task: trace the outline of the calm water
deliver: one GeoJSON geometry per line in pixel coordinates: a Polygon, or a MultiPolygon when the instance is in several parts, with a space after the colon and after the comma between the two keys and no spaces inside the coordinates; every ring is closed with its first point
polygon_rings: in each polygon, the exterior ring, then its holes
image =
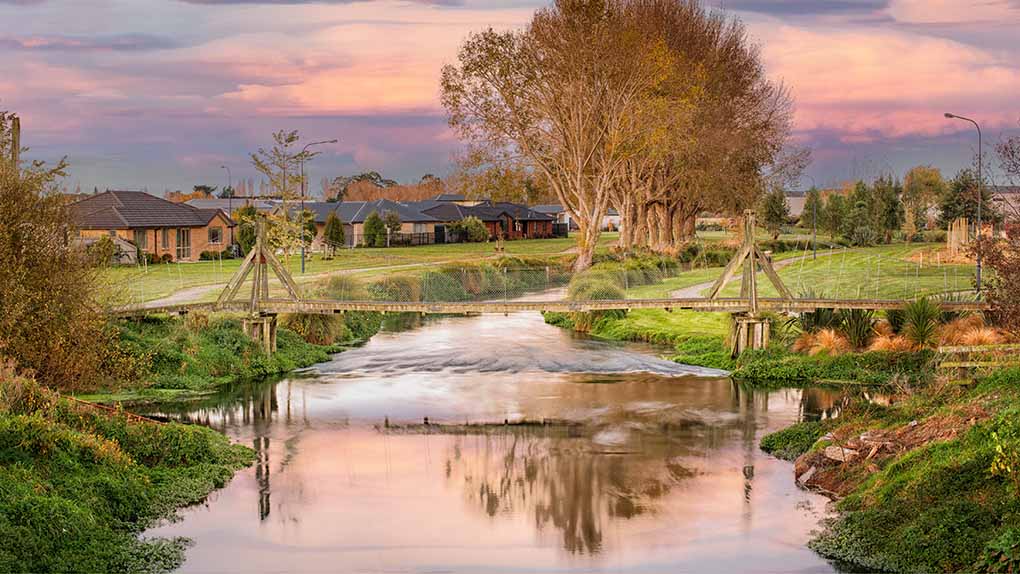
{"type": "Polygon", "coordinates": [[[205,503],[182,511],[182,521],[150,530],[152,536],[185,536],[194,539],[183,572],[609,572],[833,572],[833,567],[804,547],[825,512],[826,499],[795,488],[790,464],[769,457],[756,448],[761,435],[803,418],[830,415],[842,398],[823,390],[750,391],[711,371],[680,366],[657,358],[650,347],[596,343],[543,324],[539,314],[437,319],[411,331],[381,334],[366,345],[283,381],[242,386],[167,415],[207,424],[258,450],[258,461],[205,503]],[[495,428],[464,433],[377,430],[387,418],[392,424],[419,423],[427,416],[433,422],[450,423],[556,419],[578,424],[495,428]]]}

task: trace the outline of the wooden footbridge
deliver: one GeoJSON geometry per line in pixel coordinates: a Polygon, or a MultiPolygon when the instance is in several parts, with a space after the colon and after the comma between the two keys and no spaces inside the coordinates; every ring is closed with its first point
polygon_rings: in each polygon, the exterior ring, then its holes
{"type": "MultiPolygon", "coordinates": [[[[708,312],[726,312],[735,315],[733,338],[734,352],[767,346],[769,337],[769,321],[761,316],[762,312],[793,313],[808,312],[822,308],[841,309],[890,310],[904,307],[909,301],[896,299],[855,299],[795,298],[787,288],[773,266],[771,260],[757,245],[754,238],[755,216],[749,210],[744,216],[744,242],[705,297],[574,301],[568,300],[531,301],[507,299],[491,301],[434,301],[327,300],[302,298],[298,287],[289,273],[265,243],[265,220],[258,221],[255,245],[215,302],[162,305],[129,305],[110,310],[109,315],[117,317],[135,317],[153,314],[185,314],[196,311],[237,312],[245,315],[245,332],[263,344],[268,353],[276,348],[277,315],[289,313],[331,314],[349,311],[372,311],[386,313],[456,314],[510,313],[524,311],[579,312],[644,309],[686,309],[708,312]],[[777,297],[758,297],[757,273],[761,271],[781,296],[777,297]],[[740,297],[719,297],[722,290],[742,269],[740,297]],[[271,271],[286,289],[286,297],[270,297],[269,281],[271,271]],[[253,276],[247,297],[238,297],[249,276],[253,276]]],[[[947,301],[938,303],[945,311],[984,310],[988,304],[978,301],[947,301]]]]}

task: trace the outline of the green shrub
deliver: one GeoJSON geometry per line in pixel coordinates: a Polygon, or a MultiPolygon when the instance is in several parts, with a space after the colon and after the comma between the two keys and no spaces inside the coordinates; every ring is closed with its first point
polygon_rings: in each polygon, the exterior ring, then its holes
{"type": "Polygon", "coordinates": [[[224,436],[201,426],[144,423],[82,407],[40,389],[29,389],[35,383],[21,379],[18,390],[10,390],[11,380],[0,380],[0,394],[20,393],[42,398],[30,406],[22,405],[20,414],[0,414],[0,571],[9,572],[165,572],[182,564],[184,544],[179,540],[139,539],[137,534],[162,519],[173,517],[176,508],[200,502],[212,490],[223,486],[236,470],[253,462],[253,451],[243,446],[231,445],[224,436]]]}
{"type": "Polygon", "coordinates": [[[316,290],[316,295],[327,299],[343,301],[350,301],[365,300],[369,299],[368,291],[360,280],[353,276],[348,274],[334,274],[319,283],[316,290]]]}
{"type": "Polygon", "coordinates": [[[783,429],[763,436],[760,442],[760,448],[765,452],[784,460],[794,460],[809,450],[826,432],[826,425],[819,421],[804,421],[783,429]]]}
{"type": "Polygon", "coordinates": [[[1020,497],[1020,418],[1020,412],[1010,411],[1004,416],[999,417],[991,432],[991,437],[994,447],[994,456],[989,469],[992,475],[1004,478],[1011,483],[1015,493],[1020,497]]]}
{"type": "Polygon", "coordinates": [[[340,316],[332,314],[308,313],[288,313],[280,316],[280,326],[295,332],[307,342],[318,345],[329,346],[344,338],[344,323],[340,316]]]}
{"type": "Polygon", "coordinates": [[[905,320],[905,315],[903,309],[891,309],[885,311],[885,317],[894,333],[898,334],[902,332],[903,327],[905,320]]]}
{"type": "Polygon", "coordinates": [[[469,298],[467,292],[459,279],[445,273],[432,271],[427,271],[421,274],[420,280],[422,300],[429,301],[463,301],[469,298]]]}
{"type": "Polygon", "coordinates": [[[736,379],[769,386],[779,383],[789,385],[802,385],[825,381],[849,381],[871,385],[884,385],[896,378],[922,383],[933,375],[932,359],[934,354],[929,351],[896,353],[883,351],[878,352],[851,353],[835,356],[822,354],[814,356],[803,355],[774,348],[765,350],[745,351],[738,359],[736,368],[730,375],[736,379]]]}
{"type": "Polygon", "coordinates": [[[982,555],[972,568],[976,572],[1014,574],[1020,571],[1020,528],[1008,528],[1000,536],[986,546],[982,555]]]}
{"type": "Polygon", "coordinates": [[[732,357],[730,349],[725,345],[725,341],[721,337],[707,336],[692,336],[677,343],[675,347],[677,354],[669,358],[675,362],[688,365],[727,370],[733,369],[736,363],[732,357]]]}
{"type": "Polygon", "coordinates": [[[365,220],[363,224],[364,244],[369,247],[386,247],[387,237],[386,225],[377,212],[373,211],[365,220]]]}
{"type": "Polygon", "coordinates": [[[932,347],[937,343],[938,331],[941,315],[940,308],[927,298],[920,298],[907,304],[903,311],[904,315],[901,331],[904,336],[918,346],[923,348],[932,347]]]}
{"type": "Polygon", "coordinates": [[[387,301],[421,301],[422,287],[420,277],[411,275],[398,275],[396,276],[389,276],[379,280],[369,285],[368,290],[372,298],[376,300],[387,301]]]}
{"type": "Polygon", "coordinates": [[[840,331],[844,334],[852,347],[856,349],[862,349],[867,347],[870,343],[875,333],[875,323],[874,312],[870,310],[858,309],[853,309],[840,313],[841,319],[840,331]]]}
{"type": "MultiPolygon", "coordinates": [[[[587,301],[625,299],[624,291],[619,285],[607,279],[598,270],[577,275],[572,279],[568,288],[567,298],[572,301],[587,301]]],[[[595,324],[601,320],[618,319],[626,316],[626,310],[609,310],[611,311],[581,312],[571,313],[571,322],[575,330],[579,332],[590,332],[595,324]]]]}
{"type": "Polygon", "coordinates": [[[455,234],[460,234],[465,242],[483,242],[489,240],[489,232],[487,226],[478,218],[474,216],[469,216],[447,226],[448,231],[455,234]]]}

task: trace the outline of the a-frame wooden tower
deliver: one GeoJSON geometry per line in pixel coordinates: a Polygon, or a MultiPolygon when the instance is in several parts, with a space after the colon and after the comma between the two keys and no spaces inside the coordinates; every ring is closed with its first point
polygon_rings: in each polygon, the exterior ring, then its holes
{"type": "Polygon", "coordinates": [[[724,269],[722,274],[713,285],[709,293],[709,299],[717,299],[723,289],[733,277],[739,268],[743,268],[740,298],[748,300],[748,314],[735,315],[731,341],[731,348],[735,357],[747,348],[758,349],[767,347],[770,333],[769,322],[758,315],[758,292],[757,271],[761,269],[783,299],[793,299],[792,295],[779,276],[770,260],[756,244],[755,237],[756,220],[754,211],[745,209],[743,225],[743,244],[724,269]]]}
{"type": "Polygon", "coordinates": [[[300,300],[299,289],[290,274],[274,255],[266,240],[266,217],[259,215],[256,221],[256,242],[238,270],[231,278],[217,300],[216,305],[220,306],[235,300],[249,275],[253,275],[249,300],[250,315],[243,322],[244,330],[249,336],[263,344],[264,349],[268,354],[276,351],[277,319],[275,315],[262,313],[260,308],[263,301],[269,300],[269,274],[271,269],[287,291],[286,300],[300,300]]]}

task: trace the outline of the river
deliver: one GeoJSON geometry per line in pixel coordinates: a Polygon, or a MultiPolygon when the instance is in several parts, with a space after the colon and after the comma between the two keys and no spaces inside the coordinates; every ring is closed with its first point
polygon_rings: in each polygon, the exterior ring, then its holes
{"type": "Polygon", "coordinates": [[[593,341],[544,324],[537,312],[431,319],[414,329],[380,333],[367,344],[279,381],[239,385],[198,403],[163,408],[158,414],[209,425],[256,449],[259,459],[201,505],[182,510],[180,521],[151,529],[145,536],[192,538],[181,572],[834,572],[834,567],[804,546],[826,512],[826,499],[795,487],[791,465],[758,450],[760,436],[799,420],[831,415],[841,397],[820,389],[752,391],[710,370],[683,366],[657,358],[654,347],[593,341]],[[521,420],[547,424],[511,425],[521,420]],[[443,427],[466,423],[491,426],[443,427]]]}

